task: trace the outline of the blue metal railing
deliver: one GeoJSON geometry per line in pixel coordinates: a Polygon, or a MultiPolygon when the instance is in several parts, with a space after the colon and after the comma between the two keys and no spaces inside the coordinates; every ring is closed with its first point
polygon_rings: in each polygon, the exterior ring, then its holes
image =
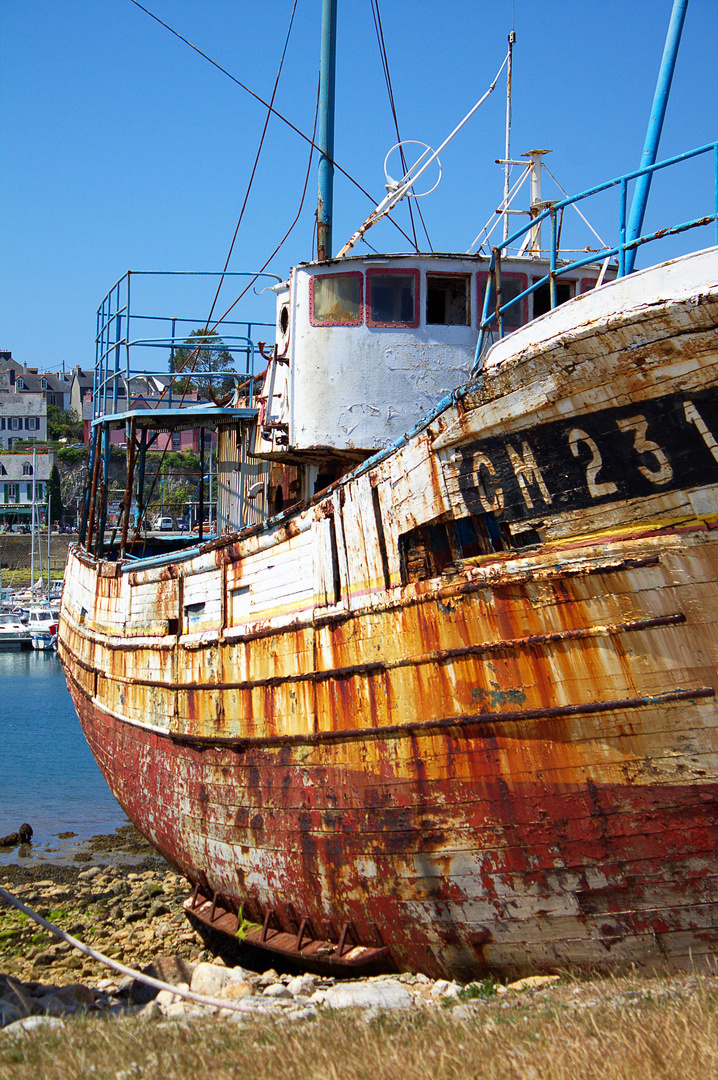
{"type": "Polygon", "coordinates": [[[649,166],[636,170],[553,204],[536,216],[492,250],[474,366],[474,375],[480,370],[489,332],[498,327],[499,338],[504,337],[503,314],[548,283],[551,309],[556,306],[556,279],[597,261],[617,257],[619,278],[627,274],[627,253],[646,243],[714,222],[716,244],[718,245],[718,140],[649,166]],[[714,189],[713,210],[711,214],[631,239],[627,239],[628,185],[632,181],[676,164],[712,152],[713,154],[713,183],[714,189]],[[597,194],[620,185],[619,230],[619,242],[616,246],[603,248],[583,258],[558,266],[558,221],[565,208],[597,194]],[[495,285],[497,278],[500,284],[501,253],[548,219],[550,223],[549,272],[504,304],[497,304],[492,311],[490,305],[492,295],[500,300],[500,292],[495,285]]]}
{"type": "Polygon", "coordinates": [[[93,418],[118,411],[119,399],[127,395],[130,380],[140,375],[159,376],[168,382],[169,407],[172,407],[172,384],[178,379],[188,379],[198,382],[218,377],[232,379],[236,384],[249,379],[251,394],[251,377],[254,373],[258,344],[253,339],[254,332],[266,329],[273,335],[274,323],[243,320],[221,320],[221,337],[213,345],[209,332],[207,342],[197,343],[190,339],[183,327],[201,328],[207,320],[140,314],[131,310],[131,286],[133,277],[192,277],[267,278],[279,283],[280,277],[269,273],[180,271],[129,271],[109,289],[97,312],[96,350],[93,387],[93,418]],[[235,369],[216,373],[200,370],[172,373],[131,368],[131,360],[141,349],[163,349],[166,353],[170,370],[177,350],[191,351],[197,349],[200,356],[214,349],[225,351],[236,361],[235,369]],[[141,336],[142,328],[152,322],[160,335],[141,336]]]}

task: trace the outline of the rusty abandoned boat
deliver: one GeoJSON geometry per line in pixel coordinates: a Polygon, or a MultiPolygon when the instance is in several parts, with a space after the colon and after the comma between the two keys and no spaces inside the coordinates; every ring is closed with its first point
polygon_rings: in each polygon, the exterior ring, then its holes
{"type": "MultiPolygon", "coordinates": [[[[565,203],[535,208],[522,254],[509,255],[518,232],[487,257],[458,255],[320,256],[277,285],[276,341],[257,403],[244,390],[224,405],[122,412],[111,406],[115,350],[124,305],[118,285],[101,309],[91,463],[80,543],[70,552],[57,645],[82,727],[111,789],[135,824],[195,886],[186,908],[205,925],[314,966],[356,970],[400,968],[452,976],[549,970],[559,965],[699,966],[715,958],[718,942],[718,714],[716,691],[718,591],[718,246],[629,273],[637,247],[653,237],[629,234],[597,256],[561,259],[555,227],[565,203]],[[215,539],[145,538],[128,522],[142,515],[144,457],[150,432],[199,425],[218,430],[218,535],[215,539]],[[108,539],[103,499],[110,431],[126,431],[128,469],[123,526],[108,539]],[[543,218],[553,233],[547,258],[536,237],[543,218]],[[603,261],[617,260],[615,280],[603,261]]],[[[624,225],[628,182],[670,161],[600,186],[620,190],[624,225]]],[[[692,153],[715,159],[718,142],[692,153]]]]}

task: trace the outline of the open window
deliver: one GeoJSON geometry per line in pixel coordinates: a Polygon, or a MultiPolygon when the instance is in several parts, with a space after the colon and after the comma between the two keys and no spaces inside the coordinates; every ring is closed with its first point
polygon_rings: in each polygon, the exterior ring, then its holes
{"type": "Polygon", "coordinates": [[[363,276],[360,271],[336,274],[316,275],[310,279],[310,323],[314,326],[323,326],[342,325],[346,326],[359,325],[363,322],[363,276]]]}
{"type": "Polygon", "coordinates": [[[419,271],[411,269],[399,271],[384,269],[369,269],[367,273],[367,325],[375,327],[417,327],[419,323],[419,271]]]}
{"type": "Polygon", "coordinates": [[[491,512],[478,515],[474,514],[451,520],[430,522],[401,535],[399,539],[399,546],[402,580],[403,584],[437,577],[452,563],[460,564],[462,560],[489,554],[507,549],[508,545],[502,529],[491,512]]]}
{"type": "MultiPolygon", "coordinates": [[[[533,293],[533,319],[551,310],[550,293],[550,287],[548,281],[533,293]]],[[[576,284],[574,280],[558,278],[555,283],[556,289],[556,307],[573,298],[576,284]]]]}
{"type": "Polygon", "coordinates": [[[426,323],[432,325],[448,325],[471,326],[470,288],[471,284],[470,274],[427,274],[426,323]]]}
{"type": "MultiPolygon", "coordinates": [[[[508,272],[501,272],[501,307],[518,297],[528,286],[528,279],[526,275],[508,272]]],[[[509,332],[516,329],[528,321],[528,312],[527,297],[524,298],[511,306],[503,315],[503,326],[505,331],[509,332]]],[[[478,290],[478,306],[481,319],[484,309],[486,289],[492,275],[484,271],[477,274],[478,290]]],[[[495,313],[496,301],[494,286],[491,281],[488,309],[490,313],[495,313]]],[[[489,329],[497,330],[497,321],[494,314],[489,329]]]]}

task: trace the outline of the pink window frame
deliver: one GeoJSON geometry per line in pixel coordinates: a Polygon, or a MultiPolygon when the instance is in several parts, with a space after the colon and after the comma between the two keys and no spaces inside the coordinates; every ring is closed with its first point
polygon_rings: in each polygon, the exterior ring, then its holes
{"type": "Polygon", "coordinates": [[[426,321],[427,326],[443,326],[455,325],[467,327],[473,326],[473,305],[471,273],[466,273],[459,271],[452,271],[430,270],[427,269],[426,274],[427,285],[426,306],[428,306],[428,278],[432,277],[451,278],[469,280],[469,293],[468,297],[469,319],[467,323],[456,324],[444,323],[429,323],[426,321]]]}
{"type": "Polygon", "coordinates": [[[364,318],[364,290],[363,273],[359,271],[344,272],[313,275],[310,280],[309,311],[310,325],[319,327],[328,326],[358,326],[363,324],[364,318]],[[314,284],[317,279],[338,278],[341,277],[354,277],[360,279],[360,293],[359,316],[357,320],[315,320],[314,313],[314,284]]]}
{"type": "Polygon", "coordinates": [[[367,268],[366,295],[366,325],[372,327],[403,328],[415,328],[419,326],[420,312],[420,273],[418,269],[400,267],[396,268],[367,268]],[[401,274],[413,277],[415,282],[414,315],[413,321],[405,322],[383,322],[371,320],[371,281],[375,277],[401,274]]]}
{"type": "MultiPolygon", "coordinates": [[[[480,271],[476,273],[477,283],[477,301],[478,323],[480,324],[483,315],[483,311],[485,291],[487,281],[490,275],[487,271],[480,271]]],[[[516,272],[502,272],[502,279],[516,281],[520,283],[520,292],[525,291],[528,287],[528,275],[516,272]]],[[[522,299],[520,307],[521,317],[520,325],[525,325],[528,321],[528,295],[522,299]]]]}
{"type": "MultiPolygon", "coordinates": [[[[597,278],[580,278],[580,295],[584,294],[585,292],[592,291],[595,286],[597,278]]],[[[607,274],[604,278],[604,284],[611,281],[615,280],[615,274],[616,272],[614,267],[609,267],[607,274]],[[612,272],[612,276],[610,277],[606,276],[612,272]]]]}

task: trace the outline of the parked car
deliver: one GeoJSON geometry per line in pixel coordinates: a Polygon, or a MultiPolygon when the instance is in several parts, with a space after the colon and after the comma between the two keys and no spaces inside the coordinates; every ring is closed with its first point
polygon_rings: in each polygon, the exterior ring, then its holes
{"type": "Polygon", "coordinates": [[[164,516],[156,519],[154,526],[155,531],[174,531],[174,523],[172,517],[164,516]]]}

